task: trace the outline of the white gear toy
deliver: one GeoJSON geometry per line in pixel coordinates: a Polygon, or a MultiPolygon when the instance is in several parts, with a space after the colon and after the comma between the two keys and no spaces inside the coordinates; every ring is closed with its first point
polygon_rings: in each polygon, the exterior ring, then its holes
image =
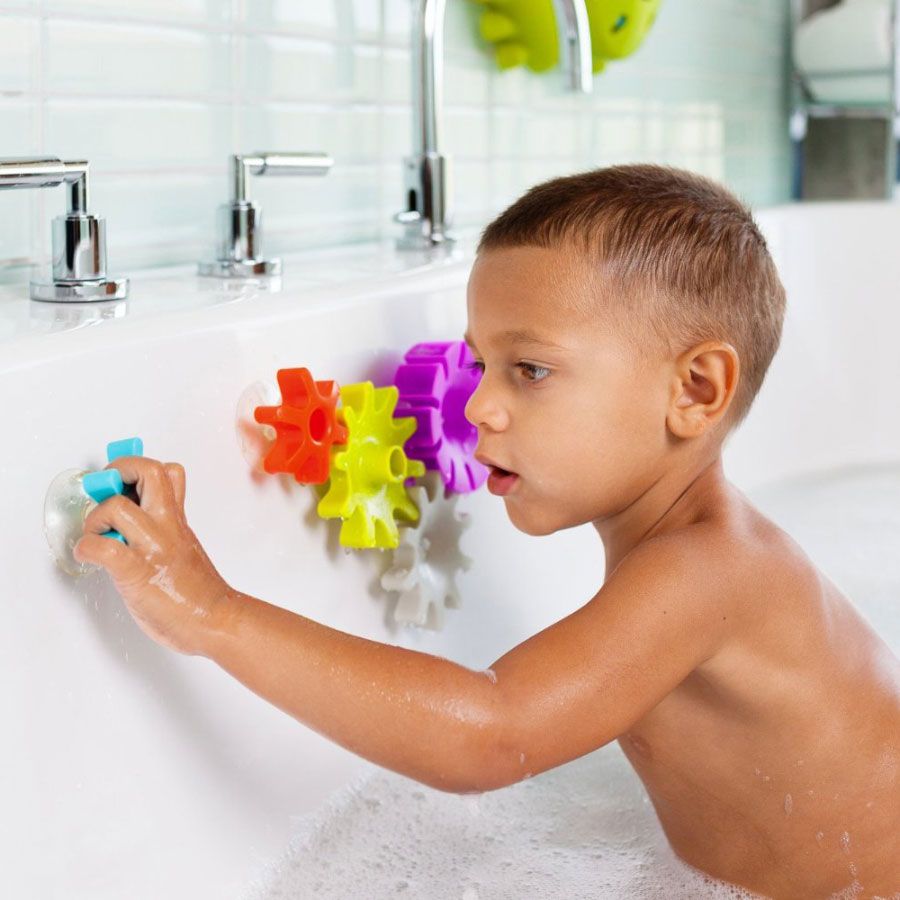
{"type": "Polygon", "coordinates": [[[445,496],[443,479],[438,471],[428,470],[418,485],[408,488],[409,495],[419,510],[419,522],[414,526],[401,527],[398,547],[393,552],[393,565],[380,578],[384,590],[401,592],[394,611],[394,621],[438,631],[443,627],[445,608],[460,608],[461,600],[455,580],[457,570],[468,571],[473,561],[459,550],[459,536],[471,523],[469,513],[456,511],[456,505],[460,495],[455,493],[445,496]]]}

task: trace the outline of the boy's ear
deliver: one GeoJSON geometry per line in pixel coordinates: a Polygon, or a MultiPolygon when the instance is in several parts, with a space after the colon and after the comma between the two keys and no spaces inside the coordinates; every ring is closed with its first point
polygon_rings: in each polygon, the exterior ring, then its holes
{"type": "Polygon", "coordinates": [[[740,373],[740,361],[735,348],[730,344],[714,341],[707,341],[696,346],[680,355],[675,362],[671,383],[672,387],[666,422],[669,429],[675,436],[683,438],[697,437],[711,429],[726,413],[734,397],[740,373]]]}

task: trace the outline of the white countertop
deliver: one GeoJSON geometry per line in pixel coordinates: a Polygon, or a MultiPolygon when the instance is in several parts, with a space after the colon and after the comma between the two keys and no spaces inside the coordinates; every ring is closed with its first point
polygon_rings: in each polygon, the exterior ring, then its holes
{"type": "Polygon", "coordinates": [[[198,276],[194,264],[117,274],[131,278],[128,299],[86,303],[32,301],[28,296],[28,284],[0,286],[0,368],[18,348],[34,339],[88,328],[103,327],[139,321],[145,327],[150,319],[189,315],[194,320],[201,311],[226,306],[233,312],[237,303],[249,313],[291,302],[314,306],[321,302],[396,285],[412,274],[425,275],[431,270],[437,273],[471,267],[478,236],[477,232],[459,232],[452,251],[399,251],[392,240],[339,246],[306,251],[283,256],[283,275],[278,278],[235,280],[198,276]]]}

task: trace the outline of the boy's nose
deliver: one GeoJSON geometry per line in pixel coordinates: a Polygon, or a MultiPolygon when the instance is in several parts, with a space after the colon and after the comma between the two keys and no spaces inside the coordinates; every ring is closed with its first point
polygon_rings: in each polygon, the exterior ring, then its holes
{"type": "Polygon", "coordinates": [[[464,409],[464,415],[471,424],[477,427],[485,426],[495,431],[504,429],[508,416],[492,398],[485,388],[485,380],[483,376],[475,390],[470,396],[464,409]]]}

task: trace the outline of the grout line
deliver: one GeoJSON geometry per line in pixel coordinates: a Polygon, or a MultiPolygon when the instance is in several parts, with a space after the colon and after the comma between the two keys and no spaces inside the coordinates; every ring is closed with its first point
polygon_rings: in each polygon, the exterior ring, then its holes
{"type": "MultiPolygon", "coordinates": [[[[104,181],[117,180],[132,180],[136,178],[153,178],[158,177],[168,179],[195,176],[223,177],[223,167],[217,164],[198,166],[188,166],[174,165],[170,168],[158,168],[144,167],[113,169],[92,165],[91,170],[92,176],[101,177],[104,181]]],[[[360,173],[377,173],[379,166],[378,160],[344,160],[340,167],[341,172],[360,173]]],[[[329,152],[326,147],[323,152],[329,152]]],[[[329,173],[328,178],[333,176],[329,173]]]]}
{"type": "Polygon", "coordinates": [[[232,0],[231,11],[232,15],[231,44],[231,124],[232,128],[231,141],[231,150],[232,154],[240,153],[244,138],[243,129],[243,109],[245,85],[245,53],[246,49],[243,35],[238,34],[236,26],[244,21],[247,12],[245,0],[232,0]]]}
{"type": "MultiPolygon", "coordinates": [[[[375,235],[378,240],[383,240],[389,236],[390,230],[388,223],[392,214],[388,212],[387,179],[384,130],[386,126],[384,95],[385,66],[384,61],[384,46],[386,26],[386,0],[378,0],[379,34],[378,88],[376,105],[377,113],[376,117],[377,137],[376,142],[378,158],[378,201],[379,219],[376,224],[375,235]]],[[[400,229],[397,225],[395,233],[400,234],[400,229]]]]}
{"type": "MultiPolygon", "coordinates": [[[[164,31],[199,33],[209,35],[227,35],[237,31],[249,36],[281,38],[306,42],[327,43],[349,43],[376,48],[380,42],[379,37],[354,34],[349,36],[339,31],[333,33],[281,26],[269,28],[232,20],[221,22],[213,20],[205,21],[180,21],[143,16],[128,17],[111,23],[110,18],[94,13],[69,10],[63,12],[47,12],[46,16],[55,23],[91,25],[102,28],[128,29],[152,28],[164,31]]],[[[0,18],[34,18],[42,14],[35,9],[6,7],[0,4],[0,18]]],[[[44,5],[38,0],[39,7],[44,5]]]]}
{"type": "MultiPolygon", "coordinates": [[[[38,26],[38,40],[36,56],[36,76],[35,80],[37,101],[35,120],[37,149],[39,157],[51,155],[47,148],[46,119],[47,114],[45,89],[47,60],[46,47],[46,0],[37,0],[38,26]]],[[[31,224],[34,261],[36,265],[50,258],[48,234],[51,228],[48,212],[48,189],[34,190],[35,198],[32,208],[35,218],[31,224]]]]}

